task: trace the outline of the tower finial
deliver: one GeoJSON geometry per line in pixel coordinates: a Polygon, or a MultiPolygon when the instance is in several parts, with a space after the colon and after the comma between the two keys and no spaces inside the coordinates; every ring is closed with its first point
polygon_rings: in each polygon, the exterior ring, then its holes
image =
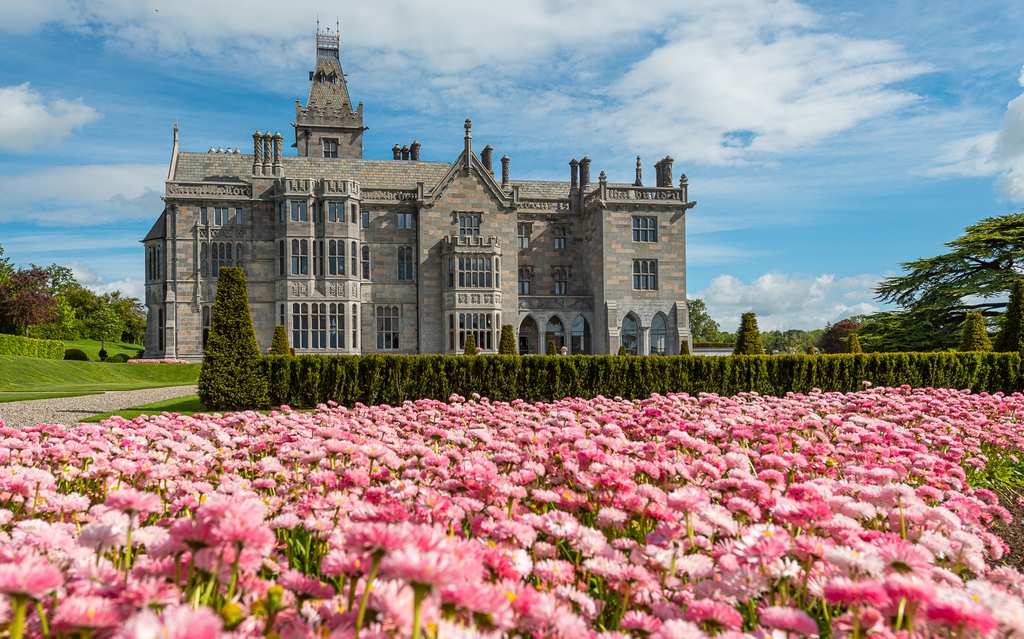
{"type": "Polygon", "coordinates": [[[464,126],[465,130],[465,134],[467,138],[471,138],[471,129],[472,125],[471,121],[468,117],[465,121],[464,126]]]}
{"type": "Polygon", "coordinates": [[[639,187],[643,187],[642,180],[642,173],[641,158],[638,154],[636,165],[636,179],[633,186],[639,187]]]}

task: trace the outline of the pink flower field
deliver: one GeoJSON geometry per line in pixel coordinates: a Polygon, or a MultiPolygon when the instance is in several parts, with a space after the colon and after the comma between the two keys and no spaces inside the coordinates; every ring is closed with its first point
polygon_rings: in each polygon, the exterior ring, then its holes
{"type": "Polygon", "coordinates": [[[987,639],[1024,635],[1024,575],[1000,562],[1007,547],[989,528],[1010,518],[992,491],[973,488],[1016,473],[1024,398],[904,387],[784,397],[658,395],[642,401],[569,399],[550,404],[490,403],[486,399],[408,402],[397,407],[320,407],[316,412],[145,417],[73,427],[0,428],[0,622],[12,638],[146,639],[415,637],[446,639],[477,637],[704,639],[835,637],[987,639]]]}

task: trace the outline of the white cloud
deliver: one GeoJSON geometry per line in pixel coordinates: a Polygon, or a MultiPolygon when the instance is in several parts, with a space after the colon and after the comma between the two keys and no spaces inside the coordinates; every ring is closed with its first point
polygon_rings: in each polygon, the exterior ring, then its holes
{"type": "Polygon", "coordinates": [[[67,265],[80,285],[98,294],[110,293],[119,290],[123,296],[144,299],[145,291],[144,281],[133,279],[129,277],[119,281],[107,281],[89,265],[81,263],[76,260],[70,260],[67,265]]]}
{"type": "Polygon", "coordinates": [[[43,226],[83,226],[133,220],[155,220],[163,206],[160,199],[167,170],[165,165],[117,164],[53,167],[18,175],[0,175],[0,222],[34,222],[43,226]]]}
{"type": "Polygon", "coordinates": [[[851,316],[874,312],[880,309],[880,305],[873,300],[875,287],[881,278],[875,275],[865,274],[837,279],[831,274],[816,276],[793,276],[772,272],[763,275],[746,284],[734,276],[723,274],[713,279],[707,288],[690,296],[704,299],[711,317],[716,320],[723,331],[733,331],[738,327],[741,313],[753,311],[757,316],[759,328],[763,331],[793,329],[812,330],[851,316]]]}
{"type": "Polygon", "coordinates": [[[29,151],[37,147],[47,147],[64,139],[76,129],[95,121],[100,117],[99,113],[79,100],[71,101],[60,98],[54,98],[48,102],[26,82],[20,85],[0,87],[0,148],[22,152],[29,151]]]}
{"type": "MultiPolygon", "coordinates": [[[[1024,201],[1024,92],[1008,103],[1000,130],[980,134],[950,144],[943,155],[939,157],[931,173],[941,175],[998,176],[998,182],[1003,194],[1008,200],[1016,202],[1024,201]]],[[[1024,87],[1024,67],[1017,82],[1024,87]]]]}

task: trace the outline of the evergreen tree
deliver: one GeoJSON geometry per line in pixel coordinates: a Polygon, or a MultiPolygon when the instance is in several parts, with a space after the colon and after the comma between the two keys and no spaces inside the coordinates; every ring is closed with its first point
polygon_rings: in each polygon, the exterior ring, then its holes
{"type": "Polygon", "coordinates": [[[465,343],[464,354],[468,356],[475,356],[479,353],[477,349],[474,335],[471,333],[466,336],[465,343]]]}
{"type": "Polygon", "coordinates": [[[681,340],[679,355],[690,355],[689,341],[685,340],[681,340]]]}
{"type": "Polygon", "coordinates": [[[863,353],[859,340],[857,333],[851,333],[847,339],[847,352],[851,354],[863,353]]]}
{"type": "Polygon", "coordinates": [[[514,331],[514,326],[506,324],[502,326],[500,345],[499,343],[499,354],[508,355],[517,355],[514,331]]]}
{"type": "Polygon", "coordinates": [[[1011,287],[1008,306],[1004,317],[1003,326],[994,345],[997,352],[1017,352],[1024,349],[1024,280],[1015,280],[1011,287]]]}
{"type": "Polygon", "coordinates": [[[283,325],[277,325],[275,327],[272,344],[270,351],[270,355],[290,355],[291,353],[287,336],[287,328],[283,325]]]}
{"type": "Polygon", "coordinates": [[[617,354],[620,356],[624,356],[627,355],[627,351],[625,346],[624,345],[620,345],[619,349],[617,354]]]}
{"type": "Polygon", "coordinates": [[[268,406],[268,391],[267,380],[259,371],[260,354],[248,302],[246,281],[244,271],[238,267],[220,268],[217,286],[217,291],[212,312],[210,333],[198,382],[198,393],[201,401],[209,410],[243,410],[261,408],[268,406]]]}
{"type": "Polygon", "coordinates": [[[764,349],[757,323],[755,314],[751,312],[741,314],[741,322],[737,334],[737,339],[733,354],[737,355],[752,354],[764,354],[764,349]]]}
{"type": "Polygon", "coordinates": [[[986,330],[984,319],[981,313],[967,313],[963,325],[961,339],[958,350],[963,352],[980,351],[992,351],[993,347],[986,330]]]}
{"type": "Polygon", "coordinates": [[[556,345],[554,340],[547,340],[546,355],[558,355],[556,345]]]}

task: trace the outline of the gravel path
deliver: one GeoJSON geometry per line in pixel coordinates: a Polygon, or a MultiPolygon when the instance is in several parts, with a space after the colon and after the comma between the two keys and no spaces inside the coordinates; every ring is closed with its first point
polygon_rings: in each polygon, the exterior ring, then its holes
{"type": "Polygon", "coordinates": [[[96,395],[0,403],[0,420],[7,426],[17,428],[36,425],[41,423],[71,425],[77,424],[80,420],[96,415],[173,398],[196,394],[197,389],[196,385],[125,391],[110,391],[96,395]]]}

